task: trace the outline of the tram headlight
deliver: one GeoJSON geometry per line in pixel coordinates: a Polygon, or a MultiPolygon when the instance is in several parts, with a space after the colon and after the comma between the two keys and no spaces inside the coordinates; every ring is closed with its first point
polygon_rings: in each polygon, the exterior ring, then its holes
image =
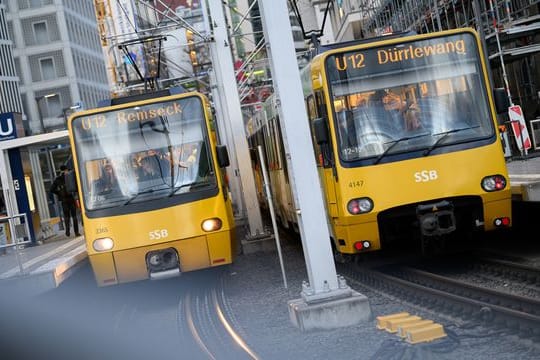
{"type": "Polygon", "coordinates": [[[492,175],[483,178],[481,184],[482,189],[486,191],[487,192],[499,191],[505,189],[507,182],[504,176],[500,175],[492,175]]]}
{"type": "Polygon", "coordinates": [[[369,198],[365,197],[363,198],[359,198],[350,200],[347,205],[347,209],[350,214],[354,215],[366,213],[370,212],[373,208],[373,201],[369,198]]]}
{"type": "Polygon", "coordinates": [[[207,232],[214,231],[221,229],[222,225],[222,223],[221,219],[217,218],[211,218],[203,221],[201,225],[202,229],[207,232]]]}
{"type": "Polygon", "coordinates": [[[111,250],[114,246],[114,242],[112,238],[102,238],[94,240],[93,245],[94,250],[99,252],[111,250]]]}

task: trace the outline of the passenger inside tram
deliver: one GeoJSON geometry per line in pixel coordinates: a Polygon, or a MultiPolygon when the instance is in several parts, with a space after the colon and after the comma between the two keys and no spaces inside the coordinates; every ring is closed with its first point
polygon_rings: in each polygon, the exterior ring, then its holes
{"type": "Polygon", "coordinates": [[[178,163],[179,167],[184,168],[188,168],[192,166],[197,161],[197,157],[198,149],[196,143],[187,143],[182,146],[179,153],[178,158],[178,163]]]}
{"type": "Polygon", "coordinates": [[[141,181],[145,181],[154,180],[161,177],[161,175],[159,160],[156,156],[146,156],[141,159],[138,180],[141,181]]]}
{"type": "Polygon", "coordinates": [[[94,181],[93,185],[94,193],[98,195],[103,195],[107,194],[116,193],[120,191],[118,180],[113,167],[110,162],[106,162],[103,167],[101,171],[101,175],[98,179],[94,181]]]}

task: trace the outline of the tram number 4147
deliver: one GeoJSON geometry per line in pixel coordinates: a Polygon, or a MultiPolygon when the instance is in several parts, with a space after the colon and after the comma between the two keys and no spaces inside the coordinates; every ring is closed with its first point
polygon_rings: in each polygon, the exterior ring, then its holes
{"type": "Polygon", "coordinates": [[[168,230],[166,229],[156,229],[158,230],[153,230],[149,232],[149,236],[150,240],[159,240],[168,237],[168,230]]]}
{"type": "Polygon", "coordinates": [[[363,180],[353,180],[349,182],[348,186],[351,188],[355,188],[362,187],[364,182],[363,180]]]}

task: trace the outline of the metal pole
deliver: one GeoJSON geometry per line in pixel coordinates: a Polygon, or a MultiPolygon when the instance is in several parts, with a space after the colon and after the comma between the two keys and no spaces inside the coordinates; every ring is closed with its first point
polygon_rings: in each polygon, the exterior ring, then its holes
{"type": "Polygon", "coordinates": [[[232,138],[228,139],[228,145],[233,145],[235,150],[238,162],[238,172],[243,190],[233,195],[238,199],[243,197],[248,219],[250,234],[253,237],[264,235],[263,223],[256,193],[256,189],[251,164],[243,118],[235,75],[232,56],[222,2],[211,0],[206,4],[202,0],[201,5],[205,11],[207,5],[212,20],[210,24],[213,40],[209,43],[212,59],[212,64],[217,80],[216,91],[220,97],[220,102],[226,114],[224,118],[229,120],[230,134],[232,138]]]}
{"type": "Polygon", "coordinates": [[[45,133],[45,129],[43,115],[41,110],[40,105],[41,100],[45,98],[44,96],[40,96],[40,97],[35,98],[37,105],[38,114],[40,123],[41,131],[40,133],[45,133]]]}
{"type": "MultiPolygon", "coordinates": [[[[481,16],[481,9],[479,5],[478,0],[473,0],[472,2],[473,6],[473,10],[475,15],[476,28],[480,36],[481,41],[482,45],[482,50],[488,72],[488,76],[491,86],[494,84],[493,79],[492,71],[488,54],[488,49],[485,37],[485,33],[481,16]]],[[[455,13],[455,8],[454,11],[455,13]]]]}
{"type": "Polygon", "coordinates": [[[499,30],[495,13],[492,0],[490,0],[489,3],[490,7],[490,11],[492,15],[493,21],[493,26],[495,31],[495,35],[497,44],[499,57],[501,65],[505,87],[507,91],[507,95],[509,99],[510,105],[513,106],[512,96],[511,95],[507,76],[505,68],[505,63],[504,63],[502,50],[499,37],[499,30]]]}
{"type": "Polygon", "coordinates": [[[265,190],[268,202],[272,224],[280,263],[284,285],[285,288],[288,288],[287,283],[286,274],[283,260],[282,256],[280,240],[279,235],[279,231],[275,217],[272,194],[270,188],[270,183],[267,172],[266,166],[263,155],[262,146],[258,144],[258,151],[262,172],[265,190]]]}
{"type": "Polygon", "coordinates": [[[299,70],[297,64],[286,0],[279,1],[259,1],[264,32],[267,44],[274,86],[279,97],[282,132],[291,167],[290,178],[292,186],[309,281],[303,283],[301,295],[306,302],[323,301],[331,299],[350,290],[345,284],[338,282],[333,256],[325,208],[315,161],[306,111],[304,105],[303,93],[299,70]]]}
{"type": "Polygon", "coordinates": [[[440,18],[438,6],[438,0],[434,0],[433,2],[434,6],[435,18],[437,22],[438,30],[441,31],[442,31],[441,19],[440,18]]]}
{"type": "MultiPolygon", "coordinates": [[[[210,87],[212,95],[212,100],[216,114],[216,121],[218,125],[218,131],[221,141],[225,142],[230,150],[230,166],[225,169],[229,180],[229,188],[232,195],[233,205],[233,210],[235,218],[245,219],[247,217],[245,209],[244,199],[242,195],[240,180],[238,177],[238,161],[236,151],[231,151],[234,147],[234,138],[232,134],[231,123],[228,117],[223,92],[219,87],[220,82],[219,77],[219,68],[215,69],[211,67],[208,71],[210,87]]],[[[203,9],[203,17],[205,34],[211,34],[212,28],[209,17],[208,9],[203,1],[202,5],[203,9]]],[[[213,62],[215,56],[217,61],[217,55],[211,46],[210,55],[213,62]]],[[[197,81],[197,86],[199,89],[199,84],[197,81]]]]}
{"type": "Polygon", "coordinates": [[[51,93],[49,94],[48,94],[41,96],[35,98],[37,104],[38,112],[41,128],[41,133],[45,133],[45,129],[43,115],[41,110],[40,105],[41,100],[46,98],[53,97],[59,94],[55,93],[51,93]]]}
{"type": "Polygon", "coordinates": [[[18,239],[17,236],[16,231],[15,224],[13,224],[14,219],[21,215],[13,215],[8,218],[10,229],[12,244],[15,248],[15,250],[16,258],[19,269],[19,271],[21,275],[25,274],[25,270],[21,258],[19,251],[18,239]]]}

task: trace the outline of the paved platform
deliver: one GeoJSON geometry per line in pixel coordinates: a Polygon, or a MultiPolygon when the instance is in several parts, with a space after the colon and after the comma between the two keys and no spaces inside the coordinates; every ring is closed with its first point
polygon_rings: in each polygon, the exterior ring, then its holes
{"type": "Polygon", "coordinates": [[[77,269],[77,266],[81,264],[87,257],[85,241],[83,236],[69,238],[63,235],[56,235],[46,240],[41,244],[31,246],[27,245],[21,245],[17,248],[8,248],[6,254],[0,256],[0,282],[7,281],[17,284],[20,289],[33,294],[41,293],[56,288],[77,269]]]}
{"type": "Polygon", "coordinates": [[[526,201],[540,201],[540,154],[534,153],[524,158],[519,158],[506,161],[510,179],[510,184],[512,191],[512,195],[515,200],[526,201]]]}

